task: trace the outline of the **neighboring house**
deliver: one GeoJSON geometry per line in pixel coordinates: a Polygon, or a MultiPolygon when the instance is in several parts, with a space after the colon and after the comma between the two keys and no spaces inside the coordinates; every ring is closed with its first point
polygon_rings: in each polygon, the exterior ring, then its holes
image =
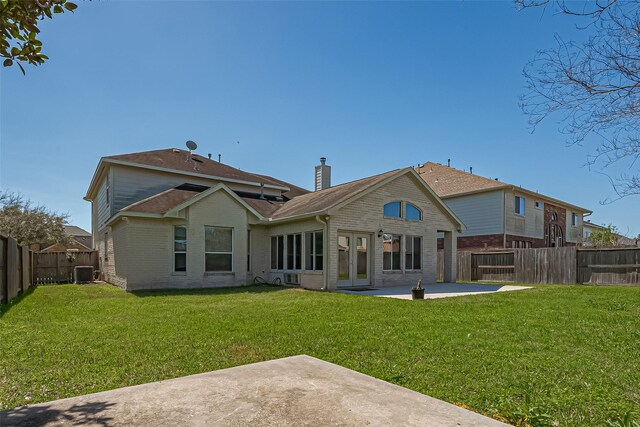
{"type": "Polygon", "coordinates": [[[92,235],[80,227],[69,225],[64,226],[65,232],[73,240],[67,245],[63,245],[59,243],[51,244],[44,247],[44,249],[40,249],[43,245],[32,245],[31,249],[35,251],[44,252],[65,252],[70,250],[79,251],[91,251],[92,243],[92,235]]]}
{"type": "Polygon", "coordinates": [[[516,186],[493,179],[487,178],[436,163],[428,162],[416,168],[425,182],[429,185],[465,225],[466,229],[458,237],[457,248],[463,250],[514,248],[534,248],[579,245],[583,240],[583,215],[592,213],[587,209],[516,186]]]}
{"type": "Polygon", "coordinates": [[[247,284],[259,279],[297,284],[307,288],[329,290],[345,287],[377,287],[416,283],[420,278],[426,283],[436,282],[437,233],[444,232],[445,250],[445,280],[455,281],[456,238],[463,225],[412,168],[399,169],[330,188],[330,168],[323,158],[316,168],[316,191],[312,192],[268,176],[249,173],[183,150],[167,149],[146,152],[104,157],[100,161],[85,197],[92,203],[92,229],[104,279],[128,290],[163,288],[211,287],[247,284]]]}
{"type": "MultiPolygon", "coordinates": [[[[590,240],[590,237],[593,232],[597,230],[599,231],[607,229],[608,227],[592,223],[588,220],[583,222],[583,246],[588,247],[594,246],[590,240]]],[[[630,247],[639,246],[639,240],[627,237],[618,233],[614,233],[615,241],[613,244],[614,247],[630,247]]]]}
{"type": "Polygon", "coordinates": [[[65,233],[73,238],[77,242],[81,244],[86,247],[91,248],[92,244],[92,234],[81,228],[77,226],[67,225],[65,228],[65,233]]]}

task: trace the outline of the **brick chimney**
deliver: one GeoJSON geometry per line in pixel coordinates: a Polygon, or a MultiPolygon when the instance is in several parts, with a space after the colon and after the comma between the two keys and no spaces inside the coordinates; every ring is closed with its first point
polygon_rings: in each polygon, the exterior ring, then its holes
{"type": "Polygon", "coordinates": [[[322,190],[331,187],[331,167],[326,164],[326,158],[321,156],[320,161],[320,165],[315,167],[315,191],[322,190]]]}

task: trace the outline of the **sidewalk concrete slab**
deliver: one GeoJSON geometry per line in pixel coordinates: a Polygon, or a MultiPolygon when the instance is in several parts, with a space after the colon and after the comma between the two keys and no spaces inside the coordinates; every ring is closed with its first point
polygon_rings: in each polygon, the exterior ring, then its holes
{"type": "Polygon", "coordinates": [[[68,425],[135,426],[325,426],[457,426],[506,426],[500,422],[436,399],[312,357],[301,355],[179,378],[12,409],[0,413],[0,426],[64,426],[68,425]]]}
{"type": "MultiPolygon", "coordinates": [[[[424,285],[425,291],[425,299],[434,299],[460,296],[477,295],[498,292],[504,292],[531,289],[531,287],[511,285],[468,284],[443,283],[424,285]]],[[[414,285],[408,285],[406,286],[400,286],[385,288],[365,290],[354,290],[342,289],[338,292],[352,294],[412,300],[411,291],[414,285]]]]}

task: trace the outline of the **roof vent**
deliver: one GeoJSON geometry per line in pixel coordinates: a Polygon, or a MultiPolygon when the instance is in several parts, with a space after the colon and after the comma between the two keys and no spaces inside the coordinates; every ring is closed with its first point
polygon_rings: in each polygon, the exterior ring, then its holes
{"type": "Polygon", "coordinates": [[[180,150],[176,148],[174,148],[171,150],[175,153],[180,153],[180,150]]]}

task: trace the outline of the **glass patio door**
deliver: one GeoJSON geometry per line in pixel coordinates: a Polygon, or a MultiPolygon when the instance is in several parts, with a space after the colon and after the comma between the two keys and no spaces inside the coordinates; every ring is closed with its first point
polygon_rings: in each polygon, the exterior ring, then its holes
{"type": "Polygon", "coordinates": [[[358,287],[370,285],[370,245],[371,239],[369,234],[351,233],[342,233],[338,235],[338,286],[343,287],[358,287]]]}

